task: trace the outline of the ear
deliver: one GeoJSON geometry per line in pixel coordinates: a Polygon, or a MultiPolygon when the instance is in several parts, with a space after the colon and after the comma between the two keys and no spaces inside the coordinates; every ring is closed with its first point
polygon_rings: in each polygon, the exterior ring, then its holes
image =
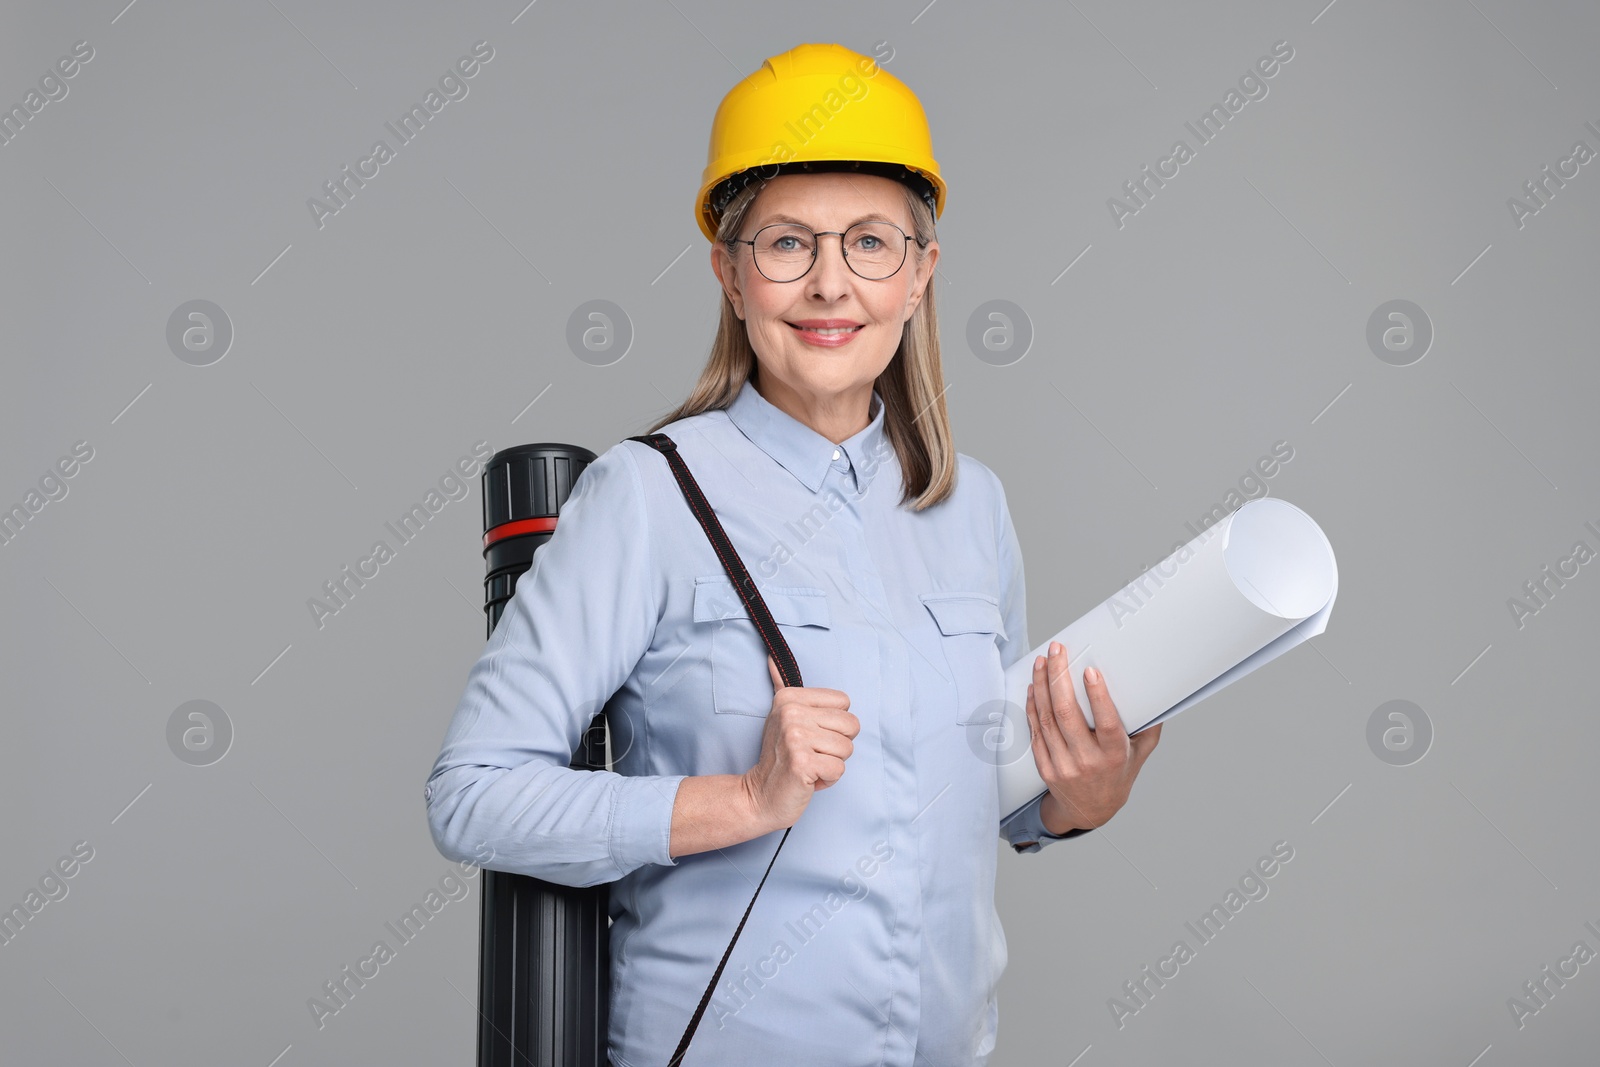
{"type": "Polygon", "coordinates": [[[939,252],[938,241],[931,241],[918,263],[912,290],[909,297],[905,321],[909,321],[919,305],[927,286],[931,284],[939,252]]]}
{"type": "Polygon", "coordinates": [[[741,321],[745,318],[743,298],[733,258],[721,242],[714,242],[711,251],[711,265],[714,273],[731,303],[737,316],[741,321]]]}

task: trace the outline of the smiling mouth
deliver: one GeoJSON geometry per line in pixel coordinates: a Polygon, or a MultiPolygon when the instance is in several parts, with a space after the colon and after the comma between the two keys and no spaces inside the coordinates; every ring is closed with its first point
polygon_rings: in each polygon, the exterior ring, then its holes
{"type": "Polygon", "coordinates": [[[819,328],[813,327],[802,327],[791,323],[787,323],[792,328],[802,332],[809,332],[824,336],[836,336],[858,332],[864,326],[819,328]]]}

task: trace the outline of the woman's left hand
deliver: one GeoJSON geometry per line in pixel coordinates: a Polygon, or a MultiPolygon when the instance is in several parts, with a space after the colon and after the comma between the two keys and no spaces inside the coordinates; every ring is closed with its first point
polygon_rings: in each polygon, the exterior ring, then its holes
{"type": "Polygon", "coordinates": [[[1158,725],[1130,738],[1109,695],[1102,675],[1084,676],[1095,725],[1091,730],[1078,704],[1069,672],[1067,650],[1052,640],[1047,658],[1037,656],[1025,703],[1036,766],[1049,791],[1040,813],[1047,829],[1058,834],[1077,828],[1096,828],[1107,822],[1126,802],[1134,780],[1158,742],[1162,726],[1158,725]],[[1051,825],[1064,819],[1069,825],[1057,829],[1051,825]]]}

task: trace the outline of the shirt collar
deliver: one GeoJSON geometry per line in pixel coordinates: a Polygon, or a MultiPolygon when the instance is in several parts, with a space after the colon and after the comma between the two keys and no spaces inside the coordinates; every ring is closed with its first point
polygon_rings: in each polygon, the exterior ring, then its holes
{"type": "Polygon", "coordinates": [[[886,440],[884,430],[884,407],[878,391],[872,390],[871,417],[867,426],[837,445],[764,398],[747,378],[735,399],[726,409],[727,416],[743,434],[814,492],[820,490],[838,448],[854,470],[859,491],[865,492],[877,470],[881,467],[886,440]]]}

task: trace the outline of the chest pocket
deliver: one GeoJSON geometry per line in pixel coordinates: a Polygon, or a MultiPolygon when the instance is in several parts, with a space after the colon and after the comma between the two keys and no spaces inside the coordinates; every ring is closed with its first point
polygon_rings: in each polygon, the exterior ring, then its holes
{"type": "Polygon", "coordinates": [[[932,616],[942,637],[940,643],[947,660],[956,703],[956,722],[960,724],[984,723],[998,720],[1004,693],[1004,674],[998,641],[1007,638],[997,598],[982,592],[940,592],[918,596],[932,616]]]}
{"type": "MultiPolygon", "coordinates": [[[[709,631],[709,653],[714,713],[764,718],[770,713],[774,690],[767,662],[768,650],[729,578],[723,575],[696,578],[692,614],[697,629],[709,631]]],[[[838,655],[836,635],[832,632],[826,592],[818,587],[765,587],[757,583],[762,597],[799,665],[805,684],[819,686],[838,655]]]]}

